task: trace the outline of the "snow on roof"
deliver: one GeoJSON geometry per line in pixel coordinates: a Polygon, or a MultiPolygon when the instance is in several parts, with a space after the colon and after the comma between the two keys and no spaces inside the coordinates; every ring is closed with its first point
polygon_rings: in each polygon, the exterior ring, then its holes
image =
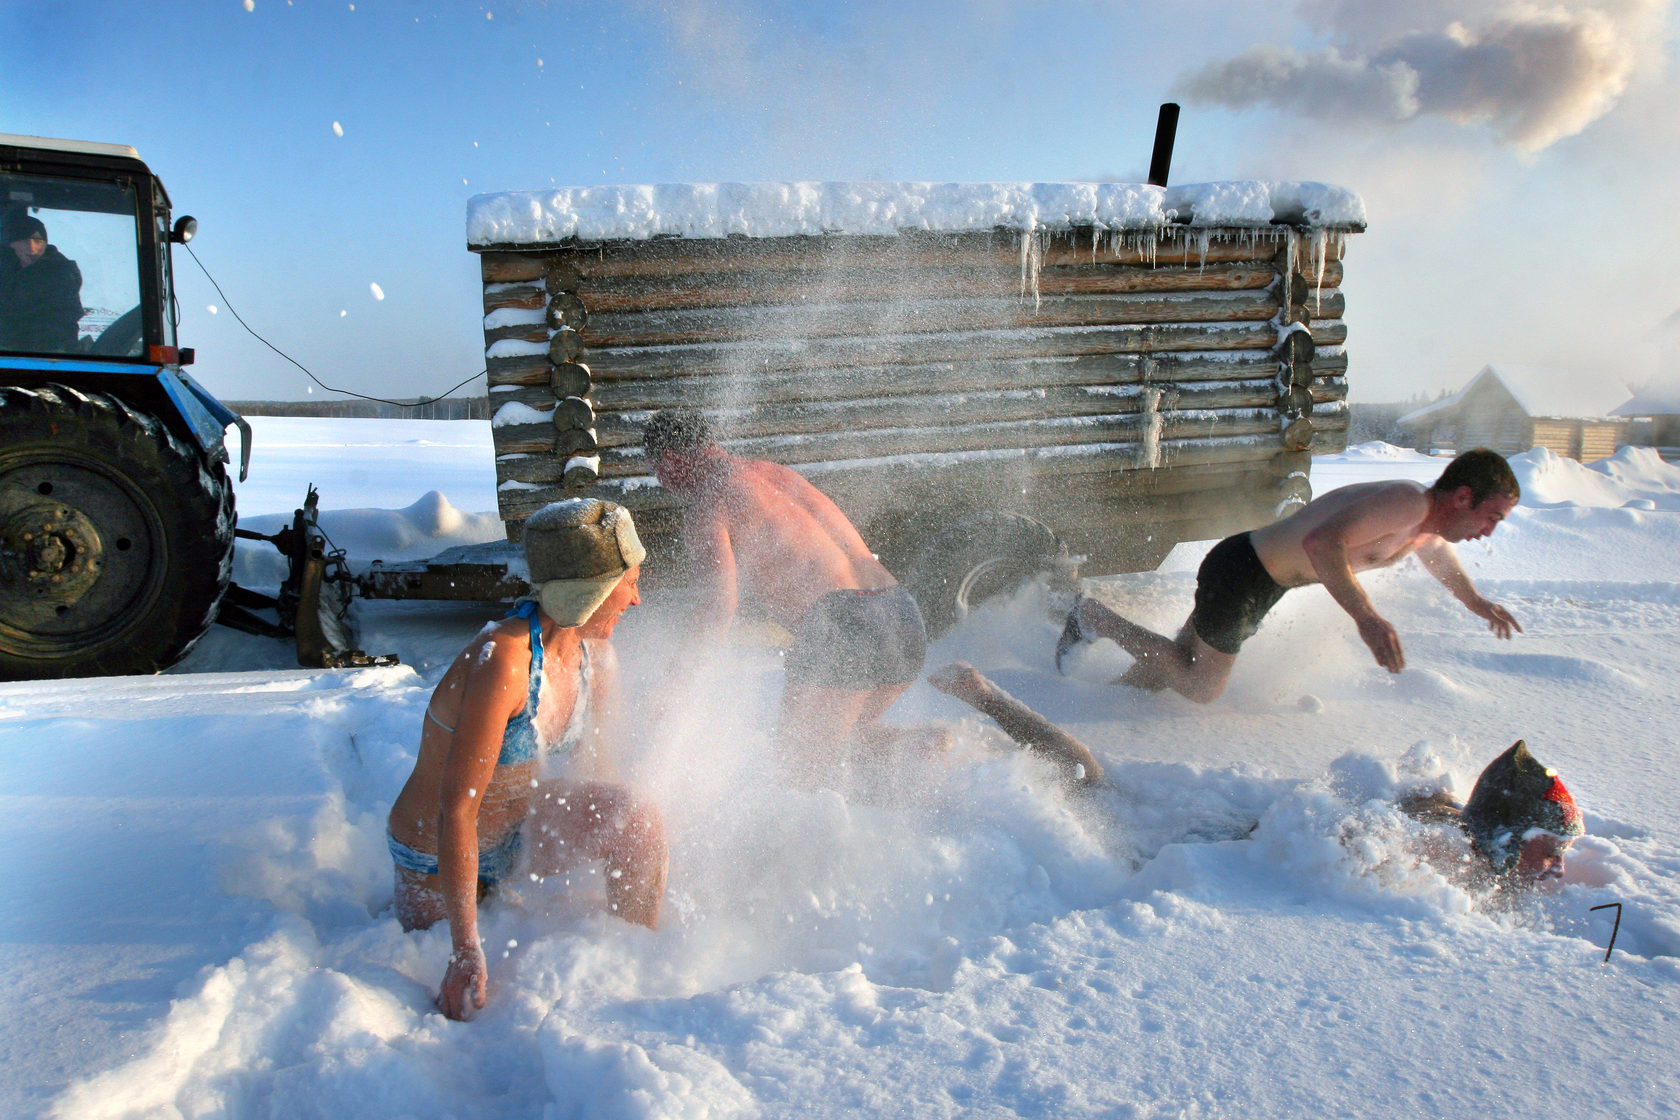
{"type": "Polygon", "coordinates": [[[903,230],[949,231],[1086,227],[1125,231],[1153,231],[1178,223],[1200,228],[1267,228],[1277,222],[1330,230],[1359,231],[1365,227],[1364,201],[1351,190],[1320,183],[1239,181],[1164,187],[1122,183],[987,183],[783,182],[574,187],[546,191],[481,194],[468,201],[467,230],[468,245],[537,244],[568,240],[647,239],[658,236],[716,238],[734,235],[761,237],[825,234],[894,235],[903,230]]]}
{"type": "Polygon", "coordinates": [[[1680,414],[1680,380],[1667,380],[1648,385],[1634,394],[1632,398],[1612,411],[1613,416],[1647,416],[1680,414]]]}
{"type": "Polygon", "coordinates": [[[1628,398],[1627,388],[1612,379],[1547,367],[1507,365],[1487,365],[1458,392],[1400,417],[1397,423],[1410,426],[1456,409],[1485,379],[1492,379],[1504,387],[1527,416],[1577,419],[1606,419],[1618,414],[1617,406],[1628,398]]]}

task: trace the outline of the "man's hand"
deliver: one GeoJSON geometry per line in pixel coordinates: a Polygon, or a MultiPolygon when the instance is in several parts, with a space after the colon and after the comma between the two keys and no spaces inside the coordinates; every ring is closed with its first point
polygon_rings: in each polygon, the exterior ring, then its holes
{"type": "Polygon", "coordinates": [[[1478,596],[1477,598],[1464,604],[1472,613],[1488,621],[1490,630],[1500,639],[1510,639],[1513,631],[1522,632],[1522,628],[1508,611],[1501,606],[1478,596]]]}
{"type": "Polygon", "coordinates": [[[475,944],[467,948],[455,950],[450,959],[437,1001],[437,1006],[448,1018],[460,1021],[468,1020],[486,1004],[487,963],[481,947],[475,944]]]}
{"type": "Polygon", "coordinates": [[[1357,622],[1359,635],[1371,651],[1378,664],[1392,673],[1399,673],[1404,667],[1404,658],[1400,641],[1394,627],[1381,617],[1373,614],[1357,622]]]}

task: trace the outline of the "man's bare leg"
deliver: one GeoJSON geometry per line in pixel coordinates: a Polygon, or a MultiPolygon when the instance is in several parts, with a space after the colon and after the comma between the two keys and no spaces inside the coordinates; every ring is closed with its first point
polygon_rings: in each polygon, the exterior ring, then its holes
{"type": "Polygon", "coordinates": [[[1103,781],[1103,768],[1084,744],[1023,704],[966,662],[955,662],[929,674],[928,681],[936,688],[968,704],[995,721],[1010,737],[1030,750],[1046,755],[1062,765],[1069,780],[1078,785],[1092,785],[1103,781]]]}
{"type": "Polygon", "coordinates": [[[779,762],[792,784],[805,789],[832,787],[837,783],[850,749],[849,741],[872,696],[868,691],[838,689],[790,684],[785,687],[780,708],[776,748],[779,762]]]}
{"type": "Polygon", "coordinates": [[[1115,682],[1152,691],[1169,688],[1196,702],[1209,703],[1223,693],[1236,657],[1214,649],[1197,635],[1188,619],[1176,639],[1170,639],[1129,621],[1094,599],[1084,597],[1077,602],[1073,614],[1085,639],[1109,637],[1135,658],[1135,664],[1115,682]]]}
{"type": "Polygon", "coordinates": [[[953,736],[948,729],[930,724],[895,726],[882,722],[881,717],[907,688],[907,684],[878,687],[870,693],[852,733],[860,754],[883,754],[894,751],[909,751],[932,757],[948,754],[953,744],[953,736]]]}
{"type": "Polygon", "coordinates": [[[871,768],[890,763],[897,752],[910,752],[933,758],[948,752],[953,742],[949,730],[930,725],[895,727],[879,720],[892,703],[909,687],[908,683],[861,691],[794,685],[785,688],[781,707],[778,746],[791,781],[805,789],[836,785],[846,763],[857,762],[871,768]]]}

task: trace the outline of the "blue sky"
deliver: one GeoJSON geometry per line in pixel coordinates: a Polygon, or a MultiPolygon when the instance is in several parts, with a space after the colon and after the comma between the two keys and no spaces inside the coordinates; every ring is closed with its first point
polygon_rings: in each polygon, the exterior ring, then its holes
{"type": "MultiPolygon", "coordinates": [[[[440,392],[483,367],[476,258],[464,249],[464,204],[473,193],[594,183],[787,179],[1038,180],[1144,177],[1159,101],[1185,103],[1172,180],[1267,178],[1335,181],[1365,195],[1372,227],[1349,248],[1347,289],[1353,398],[1388,401],[1461,384],[1486,362],[1559,365],[1590,376],[1643,380],[1657,367],[1657,324],[1680,306],[1674,267],[1680,232],[1671,197],[1680,169],[1670,0],[1563,0],[1541,14],[1515,0],[1302,0],[1294,6],[1232,0],[799,4],[754,0],[462,3],[415,0],[152,0],[144,4],[67,0],[0,10],[0,131],[133,144],[164,180],[177,208],[201,222],[194,248],[245,320],[332,385],[401,396],[440,392]]],[[[178,255],[183,342],[198,349],[198,377],[226,398],[302,398],[306,379],[242,332],[188,256],[178,255]]]]}

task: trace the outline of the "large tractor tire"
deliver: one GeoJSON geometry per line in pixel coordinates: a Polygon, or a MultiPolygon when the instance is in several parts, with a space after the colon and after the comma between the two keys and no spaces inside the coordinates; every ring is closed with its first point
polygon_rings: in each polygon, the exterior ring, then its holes
{"type": "Polygon", "coordinates": [[[109,396],[53,385],[36,388],[0,387],[0,679],[25,679],[152,673],[181,659],[212,623],[229,582],[234,542],[233,492],[222,463],[209,462],[170,433],[160,421],[109,396]]]}
{"type": "Polygon", "coordinates": [[[1077,577],[1066,546],[1048,526],[1026,515],[1002,511],[976,511],[963,516],[935,535],[910,563],[901,579],[923,612],[930,635],[941,634],[990,597],[1014,592],[1022,583],[1045,574],[1070,582],[1077,577]]]}

